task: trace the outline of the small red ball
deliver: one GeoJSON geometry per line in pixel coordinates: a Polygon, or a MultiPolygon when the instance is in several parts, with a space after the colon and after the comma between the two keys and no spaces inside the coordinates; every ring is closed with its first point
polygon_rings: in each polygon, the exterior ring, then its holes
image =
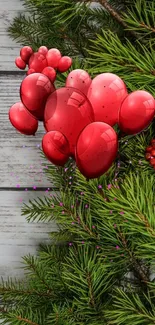
{"type": "Polygon", "coordinates": [[[150,164],[154,166],[155,164],[155,158],[151,158],[150,160],[150,164]]]}
{"type": "Polygon", "coordinates": [[[30,69],[27,71],[27,75],[29,75],[36,72],[35,71],[34,69],[30,69]]]}
{"type": "Polygon", "coordinates": [[[46,56],[41,55],[43,54],[38,53],[34,53],[30,58],[29,60],[29,64],[28,65],[30,69],[34,69],[36,73],[37,72],[42,72],[42,71],[47,65],[47,61],[45,57],[46,56]]]}
{"type": "Polygon", "coordinates": [[[56,72],[54,68],[50,67],[47,67],[43,69],[42,73],[48,77],[53,84],[56,78],[56,72]]]}
{"type": "Polygon", "coordinates": [[[68,70],[71,66],[72,64],[72,60],[71,58],[67,56],[63,56],[60,60],[58,64],[58,68],[57,66],[58,71],[62,73],[68,71],[68,70]]]}
{"type": "Polygon", "coordinates": [[[47,133],[46,133],[43,138],[42,141],[42,145],[43,151],[47,158],[54,164],[60,166],[64,166],[64,164],[68,161],[69,155],[69,145],[68,141],[64,135],[61,132],[57,131],[51,131],[47,133]]]}
{"type": "Polygon", "coordinates": [[[146,148],[146,152],[151,152],[153,148],[152,146],[149,146],[146,148]]]}
{"type": "Polygon", "coordinates": [[[20,55],[23,61],[25,61],[27,64],[30,57],[33,53],[33,51],[31,47],[29,46],[25,46],[21,49],[20,54],[20,55]]]}
{"type": "Polygon", "coordinates": [[[48,52],[48,48],[46,46],[42,46],[38,49],[38,53],[42,54],[42,55],[46,56],[48,52]]]}
{"type": "Polygon", "coordinates": [[[18,68],[24,70],[26,68],[26,64],[22,59],[20,56],[16,58],[15,63],[18,68]]]}
{"type": "Polygon", "coordinates": [[[54,48],[53,48],[49,50],[46,56],[47,62],[48,62],[48,66],[55,68],[59,67],[58,66],[58,64],[62,56],[61,55],[60,51],[58,49],[54,48]]]}

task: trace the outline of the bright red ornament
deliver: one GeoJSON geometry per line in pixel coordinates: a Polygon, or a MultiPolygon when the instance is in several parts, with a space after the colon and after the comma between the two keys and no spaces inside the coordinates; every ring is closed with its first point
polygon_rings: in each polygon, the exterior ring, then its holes
{"type": "Polygon", "coordinates": [[[35,135],[36,132],[38,128],[38,122],[28,111],[25,107],[22,102],[17,102],[10,108],[9,113],[9,118],[11,123],[17,130],[23,134],[28,135],[35,135]]]}
{"type": "Polygon", "coordinates": [[[154,117],[155,111],[155,102],[153,96],[149,93],[145,91],[141,90],[139,90],[131,93],[126,97],[121,106],[119,113],[119,125],[121,130],[127,134],[136,134],[142,131],[143,130],[150,124],[154,117]]]}
{"type": "Polygon", "coordinates": [[[33,51],[31,47],[29,46],[25,46],[21,49],[20,54],[20,55],[23,61],[25,61],[25,63],[28,63],[30,57],[33,53],[33,51]]]}
{"type": "Polygon", "coordinates": [[[28,67],[29,65],[29,69],[34,69],[36,73],[37,72],[42,72],[43,69],[47,66],[47,62],[46,57],[41,54],[37,52],[35,53],[30,57],[28,67]]]}
{"type": "Polygon", "coordinates": [[[46,101],[49,95],[55,90],[54,86],[50,81],[48,77],[40,73],[34,73],[29,75],[22,81],[20,89],[20,96],[23,103],[33,116],[37,118],[38,120],[43,121],[44,117],[44,112],[46,101]]]}
{"type": "Polygon", "coordinates": [[[155,157],[155,149],[152,149],[151,154],[151,156],[155,157]]]}
{"type": "Polygon", "coordinates": [[[92,105],[94,112],[95,117],[95,121],[105,122],[106,123],[112,126],[116,124],[118,121],[118,113],[121,105],[124,99],[127,95],[127,91],[126,86],[122,79],[120,79],[117,75],[110,73],[102,73],[97,76],[93,79],[89,89],[88,92],[87,96],[92,105]]]}
{"type": "Polygon", "coordinates": [[[48,52],[48,48],[46,46],[42,46],[38,49],[38,53],[43,55],[46,56],[48,52]]]}
{"type": "Polygon", "coordinates": [[[155,158],[151,158],[150,161],[150,163],[153,167],[155,164],[155,158]]]}
{"type": "Polygon", "coordinates": [[[53,48],[49,50],[46,56],[47,62],[48,64],[46,65],[53,67],[53,68],[57,68],[59,62],[62,56],[61,55],[60,51],[58,50],[59,49],[53,48]]]}
{"type": "Polygon", "coordinates": [[[56,79],[56,72],[54,68],[50,67],[47,67],[43,69],[42,73],[48,77],[53,84],[56,79]]]}
{"type": "Polygon", "coordinates": [[[62,73],[68,71],[68,70],[71,66],[72,64],[72,60],[71,58],[67,56],[63,56],[58,63],[57,70],[58,68],[58,71],[62,73]]]}
{"type": "Polygon", "coordinates": [[[46,133],[43,138],[42,141],[42,145],[43,151],[47,158],[54,164],[60,166],[64,166],[64,165],[67,161],[69,157],[69,144],[66,138],[61,132],[57,131],[51,131],[47,133],[46,133]]]}
{"type": "Polygon", "coordinates": [[[118,144],[117,135],[113,128],[109,125],[105,123],[101,122],[95,122],[86,126],[84,130],[81,133],[78,139],[76,147],[76,160],[77,166],[82,174],[87,178],[96,178],[100,176],[106,172],[111,166],[117,155],[118,148],[118,144]]]}
{"type": "Polygon", "coordinates": [[[75,152],[75,147],[77,139],[80,133],[84,128],[88,124],[94,121],[93,110],[90,103],[84,94],[77,90],[78,89],[64,87],[56,90],[55,92],[48,97],[45,109],[44,120],[44,124],[47,131],[58,131],[62,132],[69,142],[70,146],[70,153],[74,158],[75,152]]]}
{"type": "Polygon", "coordinates": [[[79,90],[86,95],[87,95],[87,93],[92,81],[89,75],[85,70],[80,69],[76,69],[72,71],[71,71],[68,76],[66,80],[66,87],[71,87],[75,88],[79,90]]]}
{"type": "Polygon", "coordinates": [[[15,63],[18,68],[24,70],[26,68],[26,64],[22,59],[20,56],[16,58],[15,63]]]}
{"type": "Polygon", "coordinates": [[[29,75],[36,72],[35,71],[34,69],[30,69],[27,71],[27,75],[29,75]]]}

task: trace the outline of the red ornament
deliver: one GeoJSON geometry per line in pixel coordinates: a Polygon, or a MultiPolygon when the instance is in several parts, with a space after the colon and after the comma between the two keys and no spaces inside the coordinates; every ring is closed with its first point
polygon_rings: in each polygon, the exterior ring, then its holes
{"type": "Polygon", "coordinates": [[[153,96],[149,93],[145,91],[141,90],[139,90],[131,93],[126,97],[121,106],[119,113],[119,125],[121,130],[127,134],[135,134],[140,132],[144,129],[150,124],[154,117],[155,111],[155,102],[153,96]]]}
{"type": "Polygon", "coordinates": [[[29,60],[29,64],[28,64],[30,69],[34,69],[36,73],[37,72],[42,72],[43,69],[47,66],[47,62],[46,57],[41,54],[37,52],[38,53],[35,53],[31,56],[29,60]]]}
{"type": "Polygon", "coordinates": [[[89,89],[88,91],[88,95],[87,96],[92,105],[94,112],[95,117],[95,121],[104,122],[112,126],[116,124],[118,121],[118,113],[121,105],[124,99],[127,95],[127,91],[126,86],[122,79],[120,79],[117,75],[110,73],[102,73],[97,76],[93,79],[89,89]]]}
{"type": "Polygon", "coordinates": [[[26,68],[26,64],[22,59],[20,56],[16,58],[15,63],[18,68],[24,70],[26,68]]]}
{"type": "Polygon", "coordinates": [[[155,158],[151,158],[150,161],[150,163],[153,167],[155,164],[155,158]]]}
{"type": "Polygon", "coordinates": [[[72,60],[71,58],[67,56],[63,56],[58,63],[57,70],[58,68],[58,71],[62,73],[68,71],[68,70],[71,66],[72,64],[72,60]]]}
{"type": "Polygon", "coordinates": [[[27,71],[27,75],[29,75],[36,72],[35,71],[34,69],[30,69],[27,71]]]}
{"type": "Polygon", "coordinates": [[[25,63],[28,63],[30,57],[33,53],[33,51],[31,47],[29,46],[25,46],[21,49],[20,54],[20,55],[23,61],[25,61],[25,63]]]}
{"type": "Polygon", "coordinates": [[[54,164],[60,166],[64,166],[64,164],[68,161],[69,155],[69,144],[66,138],[61,132],[57,131],[50,131],[44,135],[42,142],[42,145],[43,151],[47,158],[54,164]]]}
{"type": "Polygon", "coordinates": [[[48,77],[53,84],[56,79],[56,72],[54,68],[50,67],[47,67],[43,69],[42,73],[48,77]]]}
{"type": "Polygon", "coordinates": [[[53,68],[57,68],[59,62],[62,56],[61,55],[60,51],[58,50],[59,49],[53,48],[49,50],[46,56],[47,62],[48,64],[46,65],[53,67],[53,68]]]}
{"type": "Polygon", "coordinates": [[[76,162],[78,167],[80,171],[85,177],[90,178],[96,178],[100,176],[106,172],[111,166],[116,157],[118,149],[118,144],[117,135],[113,128],[109,125],[105,123],[101,122],[95,122],[86,126],[84,130],[81,133],[78,139],[76,147],[76,162]]]}
{"type": "Polygon", "coordinates": [[[155,146],[155,139],[152,139],[151,142],[151,144],[154,148],[155,146]]]}
{"type": "Polygon", "coordinates": [[[86,125],[94,121],[93,111],[91,105],[85,95],[76,89],[72,88],[65,88],[65,87],[56,90],[53,94],[51,94],[47,100],[44,117],[44,124],[47,131],[58,131],[62,132],[69,142],[70,146],[70,153],[74,158],[75,150],[75,146],[79,135],[86,125]]]}
{"type": "Polygon", "coordinates": [[[35,135],[36,132],[38,127],[38,121],[30,114],[22,103],[23,102],[18,102],[12,106],[9,111],[9,118],[11,123],[17,130],[23,134],[28,135],[35,135]]]}
{"type": "Polygon", "coordinates": [[[44,112],[46,101],[48,97],[55,89],[53,85],[50,81],[48,77],[40,73],[33,73],[28,76],[22,81],[20,89],[20,96],[23,103],[33,116],[37,118],[38,120],[43,121],[44,117],[44,112]]]}
{"type": "Polygon", "coordinates": [[[86,96],[92,81],[88,73],[85,71],[81,69],[76,69],[72,71],[71,71],[68,76],[66,80],[66,87],[72,87],[77,89],[84,93],[86,96]]]}
{"type": "Polygon", "coordinates": [[[41,46],[38,51],[38,53],[43,55],[46,56],[48,52],[48,48],[45,46],[41,46]]]}

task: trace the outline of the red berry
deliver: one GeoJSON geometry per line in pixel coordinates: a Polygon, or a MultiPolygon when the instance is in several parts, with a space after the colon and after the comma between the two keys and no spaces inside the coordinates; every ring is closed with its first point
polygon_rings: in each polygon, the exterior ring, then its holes
{"type": "Polygon", "coordinates": [[[35,71],[34,69],[30,69],[27,71],[27,75],[29,75],[36,72],[35,71]]]}
{"type": "Polygon", "coordinates": [[[42,73],[48,77],[53,84],[56,78],[56,72],[54,68],[50,67],[47,67],[43,69],[42,73]]]}
{"type": "Polygon", "coordinates": [[[48,48],[46,46],[42,46],[38,49],[38,53],[42,54],[42,55],[46,56],[48,52],[48,48]]]}
{"type": "Polygon", "coordinates": [[[153,148],[152,146],[149,146],[146,148],[146,152],[151,152],[153,148]]]}
{"type": "Polygon", "coordinates": [[[147,159],[145,160],[150,160],[151,156],[151,154],[150,153],[146,153],[145,158],[147,159]]]}
{"type": "Polygon", "coordinates": [[[23,61],[25,61],[27,64],[30,57],[33,53],[33,51],[31,47],[29,46],[25,46],[21,49],[20,54],[20,55],[23,61]]]}
{"type": "Polygon", "coordinates": [[[58,64],[58,71],[62,73],[68,71],[69,67],[70,68],[72,64],[72,59],[69,57],[65,56],[61,58],[58,64]]]}
{"type": "Polygon", "coordinates": [[[47,61],[48,65],[49,66],[55,68],[59,67],[58,66],[58,64],[62,56],[61,55],[60,51],[58,49],[54,48],[53,48],[49,50],[46,56],[47,61]]]}
{"type": "Polygon", "coordinates": [[[26,64],[22,59],[20,56],[16,58],[15,62],[16,66],[20,69],[24,69],[23,70],[26,68],[26,64]]]}

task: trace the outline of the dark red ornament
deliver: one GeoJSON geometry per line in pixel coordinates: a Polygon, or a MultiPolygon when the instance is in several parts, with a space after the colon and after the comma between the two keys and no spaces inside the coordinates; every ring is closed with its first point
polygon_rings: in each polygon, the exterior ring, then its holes
{"type": "Polygon", "coordinates": [[[69,155],[69,144],[66,138],[61,132],[57,131],[51,131],[47,133],[46,133],[43,138],[42,141],[42,145],[43,151],[47,158],[54,164],[60,166],[64,166],[64,164],[68,161],[69,155]]]}
{"type": "Polygon", "coordinates": [[[100,176],[106,172],[111,166],[116,157],[118,149],[118,144],[117,135],[113,128],[109,125],[105,123],[101,122],[95,122],[86,126],[79,136],[76,147],[76,162],[79,169],[82,174],[87,178],[96,178],[100,176]]]}
{"type": "Polygon", "coordinates": [[[43,121],[44,117],[44,112],[45,106],[47,99],[51,93],[55,90],[54,86],[50,81],[48,77],[40,73],[34,73],[29,75],[22,81],[20,89],[20,96],[23,103],[33,116],[37,118],[38,120],[43,121]]]}
{"type": "Polygon", "coordinates": [[[70,148],[70,153],[74,158],[75,152],[75,148],[78,136],[85,126],[90,123],[94,121],[93,109],[90,103],[85,95],[76,89],[72,88],[64,88],[66,87],[58,89],[52,94],[48,97],[45,109],[44,120],[44,124],[47,131],[58,131],[64,134],[69,142],[70,148]]]}
{"type": "Polygon", "coordinates": [[[17,130],[23,134],[28,135],[35,135],[36,132],[38,128],[38,122],[28,111],[25,107],[22,102],[18,102],[12,106],[9,111],[9,118],[11,123],[17,130]]]}
{"type": "Polygon", "coordinates": [[[146,160],[150,160],[151,156],[151,154],[150,153],[146,153],[145,156],[146,160]]]}

